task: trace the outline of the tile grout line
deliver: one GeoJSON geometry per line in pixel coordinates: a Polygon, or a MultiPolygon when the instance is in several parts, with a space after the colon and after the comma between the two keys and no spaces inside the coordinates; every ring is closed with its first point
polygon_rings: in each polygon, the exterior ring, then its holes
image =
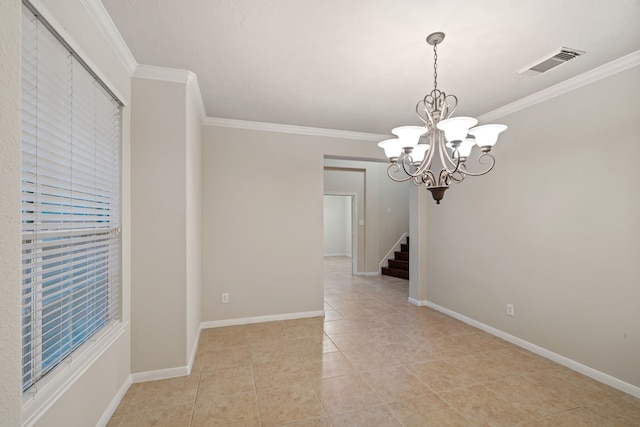
{"type": "Polygon", "coordinates": [[[195,413],[196,405],[197,400],[200,393],[200,386],[202,379],[202,374],[203,370],[201,366],[199,369],[198,378],[198,382],[196,388],[196,394],[194,398],[193,405],[191,413],[191,417],[189,422],[189,426],[191,427],[193,424],[194,417],[195,413]]]}

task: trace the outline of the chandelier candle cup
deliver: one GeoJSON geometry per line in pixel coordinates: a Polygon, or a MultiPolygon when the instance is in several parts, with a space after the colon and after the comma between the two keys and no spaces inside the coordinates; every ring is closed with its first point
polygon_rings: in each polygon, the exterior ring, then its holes
{"type": "Polygon", "coordinates": [[[413,149],[411,153],[412,160],[413,160],[412,164],[417,166],[421,163],[424,158],[426,152],[429,148],[429,144],[417,144],[413,149]]]}
{"type": "Polygon", "coordinates": [[[426,40],[429,45],[433,46],[434,60],[434,81],[433,90],[419,101],[415,108],[416,113],[425,126],[402,126],[394,128],[391,132],[399,138],[382,141],[378,144],[385,152],[391,163],[387,168],[387,174],[394,182],[402,182],[410,180],[416,185],[424,185],[432,194],[435,201],[439,204],[450,184],[462,182],[467,176],[481,176],[491,171],[495,164],[495,159],[490,152],[497,141],[498,135],[508,127],[501,125],[487,125],[477,126],[477,119],[470,117],[451,117],[458,106],[458,98],[454,95],[448,95],[437,86],[437,47],[444,41],[445,33],[437,32],[429,35],[426,40]],[[475,160],[481,170],[476,171],[466,166],[476,144],[482,153],[475,160]],[[439,172],[433,165],[434,158],[440,165],[439,172]],[[426,143],[420,144],[420,138],[425,135],[426,143]]]}
{"type": "Polygon", "coordinates": [[[403,148],[409,147],[414,148],[418,145],[420,137],[427,132],[427,128],[423,126],[403,126],[392,129],[392,133],[397,136],[402,143],[403,148]]]}
{"type": "Polygon", "coordinates": [[[477,124],[477,119],[469,117],[457,117],[443,120],[437,124],[437,128],[444,131],[446,140],[454,146],[455,146],[454,142],[460,142],[467,138],[467,136],[469,129],[477,124]]]}
{"type": "Polygon", "coordinates": [[[507,125],[493,124],[488,125],[478,126],[469,130],[469,134],[473,135],[475,138],[476,144],[481,148],[483,152],[488,152],[496,144],[499,133],[507,129],[507,125]]]}
{"type": "Polygon", "coordinates": [[[383,149],[387,157],[393,162],[399,158],[402,152],[402,146],[401,141],[397,138],[393,138],[395,139],[390,139],[382,141],[377,145],[383,149]]]}
{"type": "MultiPolygon", "coordinates": [[[[473,147],[476,143],[475,139],[466,138],[458,144],[457,148],[458,154],[461,160],[468,158],[471,153],[473,147]]],[[[452,151],[456,149],[451,142],[445,145],[452,150],[452,151]]]]}

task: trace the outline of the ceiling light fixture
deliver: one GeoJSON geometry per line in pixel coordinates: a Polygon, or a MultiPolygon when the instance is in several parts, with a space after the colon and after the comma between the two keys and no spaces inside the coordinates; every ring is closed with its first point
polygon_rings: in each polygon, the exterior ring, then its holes
{"type": "Polygon", "coordinates": [[[438,205],[452,182],[459,183],[467,176],[481,176],[491,171],[495,164],[495,159],[490,152],[497,141],[499,133],[508,128],[504,125],[496,124],[477,126],[477,119],[469,117],[451,117],[459,102],[455,95],[447,95],[437,87],[437,47],[444,40],[445,34],[440,31],[429,35],[426,39],[427,43],[433,46],[434,58],[434,89],[416,104],[416,113],[426,126],[404,126],[395,128],[391,131],[397,138],[385,140],[378,144],[385,152],[391,163],[387,169],[388,177],[397,182],[412,180],[415,185],[425,185],[432,195],[438,205]],[[467,162],[475,144],[482,151],[476,161],[486,169],[473,173],[467,169],[467,162]],[[439,157],[441,169],[437,176],[432,169],[432,164],[435,156],[439,157]],[[420,143],[421,135],[426,135],[427,143],[420,143]]]}

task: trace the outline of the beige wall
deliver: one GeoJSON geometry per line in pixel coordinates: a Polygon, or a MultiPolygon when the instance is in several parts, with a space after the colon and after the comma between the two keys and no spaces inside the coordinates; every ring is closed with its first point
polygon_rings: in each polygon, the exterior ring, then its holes
{"type": "Polygon", "coordinates": [[[20,47],[21,5],[19,1],[1,1],[0,6],[0,89],[0,131],[2,135],[0,147],[0,235],[0,361],[0,426],[12,427],[20,424],[21,388],[21,338],[20,334],[21,326],[20,268],[21,262],[21,219],[20,215],[21,191],[21,155],[20,100],[21,94],[20,71],[20,47]]]}
{"type": "MultiPolygon", "coordinates": [[[[0,425],[13,427],[20,425],[22,400],[19,333],[21,324],[20,311],[20,154],[20,83],[19,78],[21,1],[2,1],[0,7],[0,126],[3,135],[0,147],[1,178],[0,195],[0,303],[0,396],[0,425]]],[[[65,391],[50,402],[51,406],[42,415],[37,424],[45,426],[67,426],[96,425],[129,377],[130,332],[127,328],[65,391]],[[100,390],[96,391],[95,383],[100,383],[100,390]]],[[[41,12],[94,68],[126,104],[130,98],[129,73],[95,23],[80,0],[60,2],[49,0],[33,2],[41,12]]],[[[129,249],[129,181],[127,156],[129,148],[129,108],[123,108],[123,267],[122,318],[128,320],[130,272],[128,259],[129,249]]]]}
{"type": "Polygon", "coordinates": [[[201,240],[201,201],[202,197],[201,188],[201,131],[204,112],[198,86],[195,80],[195,74],[187,81],[186,118],[186,222],[186,298],[186,313],[187,317],[186,332],[187,341],[186,345],[187,361],[191,365],[195,352],[201,319],[201,300],[202,274],[201,257],[202,253],[201,240]]]}
{"type": "Polygon", "coordinates": [[[323,309],[323,171],[325,155],[378,158],[381,154],[375,142],[264,131],[226,128],[204,125],[203,130],[202,165],[203,259],[202,320],[206,322],[253,317],[318,311],[323,309]],[[220,303],[220,295],[224,292],[229,293],[230,302],[225,304],[220,303]]]}
{"type": "MultiPolygon", "coordinates": [[[[189,363],[199,326],[200,250],[200,134],[201,112],[194,104],[187,82],[191,73],[183,72],[183,81],[166,81],[157,79],[134,77],[132,85],[133,100],[132,109],[132,220],[133,224],[132,257],[132,373],[142,373],[183,368],[175,374],[184,373],[189,363]]],[[[174,71],[165,70],[167,74],[175,75],[174,71]]],[[[160,77],[164,70],[156,70],[160,77]]],[[[145,75],[144,70],[134,75],[145,75]]]]}
{"type": "Polygon", "coordinates": [[[640,386],[640,201],[638,160],[640,156],[637,127],[640,111],[640,67],[636,67],[500,119],[509,126],[496,147],[497,165],[491,174],[464,182],[448,191],[441,205],[429,204],[428,263],[427,297],[430,301],[636,386],[640,386]],[[506,303],[515,304],[515,317],[505,316],[506,303]]]}

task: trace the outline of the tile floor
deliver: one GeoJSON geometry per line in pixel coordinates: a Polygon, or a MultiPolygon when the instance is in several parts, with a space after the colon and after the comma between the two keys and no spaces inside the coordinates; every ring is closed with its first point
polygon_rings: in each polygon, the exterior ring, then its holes
{"type": "Polygon", "coordinates": [[[407,304],[408,281],[381,276],[351,276],[348,258],[332,257],[325,260],[325,285],[326,317],[274,322],[203,330],[192,374],[188,377],[134,384],[129,389],[109,423],[109,427],[142,426],[290,426],[351,426],[374,427],[397,426],[640,426],[640,400],[521,349],[431,309],[407,304]]]}

